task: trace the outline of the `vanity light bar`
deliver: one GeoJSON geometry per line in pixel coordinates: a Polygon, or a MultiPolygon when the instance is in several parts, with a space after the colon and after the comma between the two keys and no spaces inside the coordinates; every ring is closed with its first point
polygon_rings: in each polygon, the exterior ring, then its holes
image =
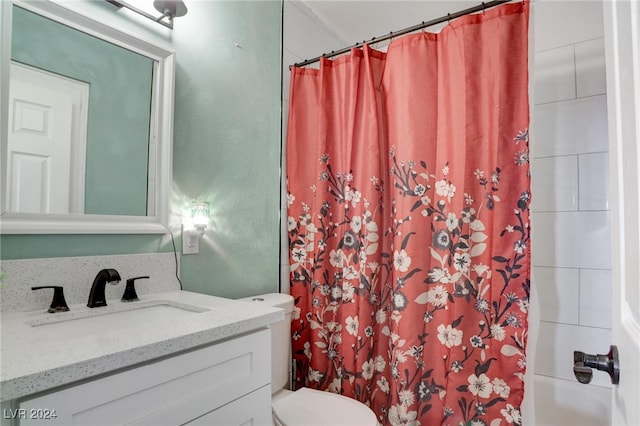
{"type": "Polygon", "coordinates": [[[155,0],[153,4],[156,10],[163,15],[156,17],[141,9],[131,4],[117,0],[104,0],[120,8],[123,7],[133,11],[170,29],[173,29],[173,19],[176,17],[180,17],[186,15],[187,11],[187,7],[182,0],[155,0]]]}

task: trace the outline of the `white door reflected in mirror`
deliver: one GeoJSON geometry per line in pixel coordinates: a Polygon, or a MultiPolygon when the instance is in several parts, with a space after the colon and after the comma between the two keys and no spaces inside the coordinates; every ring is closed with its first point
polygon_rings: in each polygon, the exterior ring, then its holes
{"type": "MultiPolygon", "coordinates": [[[[48,189],[41,178],[51,172],[46,159],[33,160],[32,151],[26,151],[32,158],[20,159],[22,170],[14,169],[8,176],[9,128],[14,119],[9,120],[9,108],[2,109],[3,130],[0,134],[0,155],[2,159],[0,197],[0,234],[165,234],[167,229],[172,193],[172,152],[175,67],[175,51],[163,42],[143,39],[134,32],[114,27],[97,12],[101,8],[94,2],[76,2],[41,0],[11,0],[0,2],[0,21],[1,105],[9,106],[11,63],[30,66],[90,85],[91,98],[87,92],[86,108],[81,108],[82,114],[86,114],[86,126],[78,133],[85,135],[86,143],[80,151],[71,145],[70,169],[63,185],[53,181],[48,189]],[[13,192],[20,200],[12,202],[10,179],[18,180],[20,189],[13,192]],[[47,198],[51,200],[69,198],[61,207],[46,207],[47,198]],[[69,195],[59,195],[52,191],[69,186],[69,195]],[[37,54],[55,64],[35,62],[37,54]],[[116,64],[120,64],[126,71],[115,73],[116,64]],[[64,37],[53,44],[53,34],[64,37]],[[135,101],[135,115],[132,110],[131,99],[135,101]],[[115,62],[114,57],[122,57],[123,62],[115,62]],[[100,78],[91,79],[101,69],[100,78]],[[112,79],[116,74],[121,77],[117,82],[112,79]],[[24,198],[25,194],[32,196],[27,202],[24,198]],[[31,31],[33,27],[44,31],[31,31]]],[[[52,130],[45,114],[31,109],[22,125],[26,133],[52,130]]],[[[11,151],[22,152],[22,147],[16,149],[12,141],[11,151]]],[[[37,105],[47,105],[39,100],[31,103],[37,105]]]]}
{"type": "Polygon", "coordinates": [[[89,88],[87,84],[12,62],[10,76],[10,96],[7,173],[8,195],[8,210],[12,212],[31,213],[84,213],[84,179],[87,108],[89,88]]]}

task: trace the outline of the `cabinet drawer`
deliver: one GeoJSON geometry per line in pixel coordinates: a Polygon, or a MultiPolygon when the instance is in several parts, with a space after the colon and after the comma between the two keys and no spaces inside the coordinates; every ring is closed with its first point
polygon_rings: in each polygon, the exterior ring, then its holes
{"type": "Polygon", "coordinates": [[[213,425],[240,426],[250,425],[255,426],[272,426],[271,391],[271,386],[267,385],[243,397],[202,416],[188,423],[189,426],[209,426],[213,425]]]}
{"type": "Polygon", "coordinates": [[[38,409],[55,410],[57,418],[44,420],[33,418],[21,419],[19,424],[75,425],[152,424],[182,424],[220,407],[270,383],[270,331],[265,329],[247,335],[119,373],[33,398],[18,401],[19,408],[27,410],[38,409]]]}

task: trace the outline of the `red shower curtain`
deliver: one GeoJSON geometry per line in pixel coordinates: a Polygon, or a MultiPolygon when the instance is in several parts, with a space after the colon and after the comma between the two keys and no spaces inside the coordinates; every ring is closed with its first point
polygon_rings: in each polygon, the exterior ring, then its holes
{"type": "Polygon", "coordinates": [[[528,126],[528,2],[506,5],[453,21],[440,34],[416,33],[393,41],[385,54],[366,46],[334,61],[322,60],[320,69],[293,68],[287,141],[288,215],[291,286],[296,305],[292,326],[296,384],[343,394],[369,404],[383,425],[479,425],[520,424],[524,380],[530,261],[528,126]]]}

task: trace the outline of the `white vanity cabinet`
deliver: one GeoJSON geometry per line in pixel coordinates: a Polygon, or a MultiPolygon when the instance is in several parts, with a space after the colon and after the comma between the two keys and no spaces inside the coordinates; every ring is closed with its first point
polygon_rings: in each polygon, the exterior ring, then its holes
{"type": "Polygon", "coordinates": [[[264,328],[256,331],[129,369],[33,397],[20,398],[12,412],[14,424],[21,425],[45,424],[50,425],[177,425],[181,424],[206,425],[271,425],[271,404],[270,371],[271,366],[270,329],[264,328]]]}

